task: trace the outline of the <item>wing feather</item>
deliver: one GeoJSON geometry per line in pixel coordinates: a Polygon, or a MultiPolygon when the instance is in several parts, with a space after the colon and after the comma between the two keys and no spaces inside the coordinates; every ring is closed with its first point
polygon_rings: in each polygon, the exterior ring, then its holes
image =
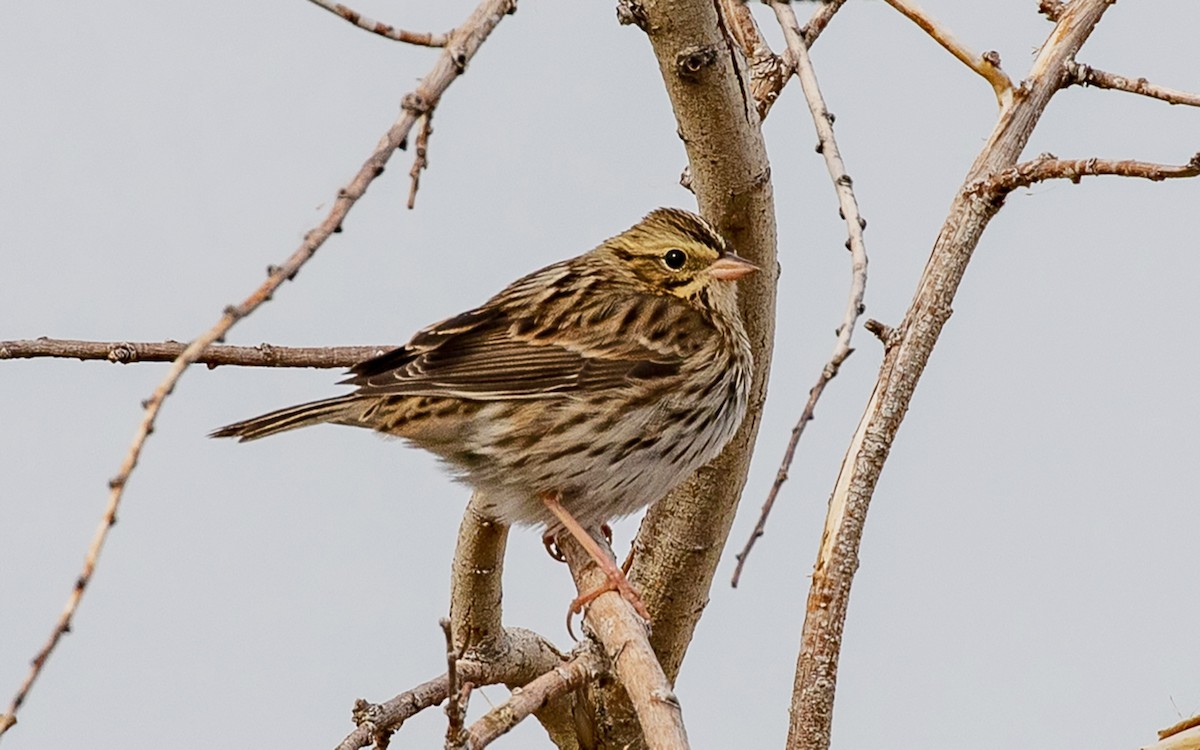
{"type": "MultiPolygon", "coordinates": [[[[612,315],[593,316],[595,306],[576,299],[561,300],[548,315],[545,304],[501,305],[496,300],[419,332],[407,345],[355,365],[344,383],[359,386],[359,395],[414,395],[455,397],[479,400],[522,399],[561,397],[625,387],[635,382],[667,381],[679,373],[683,355],[660,344],[653,346],[632,331],[614,332],[612,315]]],[[[630,297],[622,307],[665,304],[664,300],[630,297]]],[[[604,308],[612,308],[612,300],[603,301],[604,308]]]]}

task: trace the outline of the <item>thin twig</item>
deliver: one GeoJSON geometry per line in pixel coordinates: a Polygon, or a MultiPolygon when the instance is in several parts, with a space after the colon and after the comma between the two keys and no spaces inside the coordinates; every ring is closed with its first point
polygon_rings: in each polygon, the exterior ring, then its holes
{"type": "Polygon", "coordinates": [[[520,722],[547,704],[581,687],[592,679],[601,671],[603,659],[594,646],[584,645],[570,661],[540,676],[523,687],[513,689],[511,696],[472,724],[466,731],[467,741],[466,746],[474,750],[481,750],[499,737],[515,728],[520,722]]]}
{"type": "Polygon", "coordinates": [[[1200,106],[1200,95],[1193,93],[1152,84],[1144,77],[1133,79],[1096,69],[1088,65],[1069,60],[1067,66],[1069,77],[1066,85],[1081,85],[1123,91],[1162,100],[1172,104],[1180,104],[1192,106],[1200,106]]]}
{"type": "Polygon", "coordinates": [[[1001,109],[1006,108],[1012,102],[1013,84],[1000,67],[1000,59],[998,53],[991,51],[979,55],[955,38],[951,32],[930,16],[914,2],[910,0],[884,0],[890,5],[917,25],[955,57],[988,81],[992,86],[1001,109]]]}
{"type": "Polygon", "coordinates": [[[1034,183],[1054,179],[1067,179],[1077,184],[1082,177],[1104,175],[1141,178],[1153,181],[1200,176],[1200,153],[1196,153],[1185,165],[1170,165],[1131,160],[1110,160],[1094,158],[1073,160],[1059,159],[1051,154],[1043,154],[1035,159],[1020,163],[989,178],[966,188],[968,193],[981,191],[989,194],[1003,194],[1034,183]]]}
{"type": "MultiPolygon", "coordinates": [[[[340,190],[327,217],[306,235],[300,246],[281,266],[270,269],[267,280],[237,306],[229,305],[215,325],[188,344],[172,364],[167,374],[144,404],[144,414],[118,472],[109,482],[109,498],[100,523],[88,548],[83,566],[66,604],[45,644],[34,657],[30,670],[14,697],[7,713],[0,715],[0,737],[16,722],[16,714],[53,650],[70,628],[71,621],[94,572],[99,555],[117,518],[117,511],[129,478],[136,466],[145,442],[153,430],[159,410],[185,370],[212,344],[220,341],[235,324],[267,301],[284,282],[291,279],[329,237],[340,229],[345,217],[373,180],[382,173],[387,161],[407,136],[417,118],[406,109],[381,140],[374,151],[348,185],[340,190]]],[[[455,43],[444,50],[430,72],[417,87],[416,92],[426,101],[435,102],[452,82],[463,72],[466,61],[470,59],[504,15],[515,9],[515,0],[484,0],[454,36],[455,43]]]]}
{"type": "Polygon", "coordinates": [[[429,137],[432,132],[431,120],[433,113],[432,109],[423,115],[415,143],[415,157],[410,171],[411,185],[406,208],[414,209],[416,195],[418,191],[422,171],[428,166],[427,154],[429,137]]]}
{"type": "MultiPolygon", "coordinates": [[[[265,343],[255,346],[211,345],[195,359],[195,363],[207,365],[211,369],[221,366],[275,367],[345,368],[392,349],[396,345],[376,346],[305,347],[285,347],[265,343]]],[[[187,344],[175,341],[155,342],[101,342],[42,338],[30,340],[0,341],[0,360],[30,358],[69,358],[84,361],[97,360],[120,364],[131,364],[141,362],[173,362],[186,349],[187,344]]]]}
{"type": "Polygon", "coordinates": [[[853,351],[851,341],[859,316],[863,313],[867,276],[868,260],[863,233],[866,223],[860,214],[851,179],[848,175],[834,136],[833,127],[834,118],[826,106],[791,4],[780,0],[771,0],[770,4],[783,31],[789,51],[796,63],[796,70],[818,133],[819,143],[818,150],[823,155],[839,201],[840,213],[846,224],[849,237],[846,245],[851,254],[851,279],[849,295],[843,318],[836,332],[837,338],[833,353],[810,392],[807,404],[793,430],[778,472],[753,531],[740,553],[736,555],[737,562],[731,581],[731,586],[736,587],[751,549],[764,532],[767,520],[792,463],[798,443],[806,426],[813,418],[816,406],[826,385],[837,375],[841,365],[853,351]]]}
{"type": "Polygon", "coordinates": [[[371,19],[344,5],[326,0],[309,0],[314,4],[326,10],[335,14],[358,27],[389,39],[421,46],[436,47],[445,47],[453,33],[437,34],[426,32],[413,32],[397,28],[371,19]]]}

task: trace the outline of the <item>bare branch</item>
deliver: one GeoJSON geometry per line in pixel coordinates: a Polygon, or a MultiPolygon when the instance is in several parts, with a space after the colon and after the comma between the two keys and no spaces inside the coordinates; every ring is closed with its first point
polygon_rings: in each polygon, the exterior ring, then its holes
{"type": "Polygon", "coordinates": [[[463,653],[471,653],[486,660],[507,647],[502,626],[502,572],[508,534],[508,527],[489,518],[484,511],[487,502],[481,492],[475,492],[467,506],[460,527],[452,568],[450,613],[455,645],[463,653]]]}
{"type": "Polygon", "coordinates": [[[1013,84],[1006,74],[1000,69],[1000,59],[998,53],[991,51],[979,55],[955,38],[949,30],[940,24],[911,0],[885,0],[890,5],[917,25],[955,57],[990,83],[1002,110],[1012,103],[1013,84]]]}
{"type": "MultiPolygon", "coordinates": [[[[742,49],[747,59],[751,75],[750,89],[756,103],[760,119],[764,119],[795,71],[795,55],[788,50],[781,55],[774,54],[765,40],[745,0],[721,0],[721,6],[732,35],[742,49]]],[[[799,32],[805,46],[810,48],[846,0],[832,0],[818,4],[809,21],[799,32]]]]}
{"type": "MultiPolygon", "coordinates": [[[[186,369],[212,344],[221,341],[234,325],[269,299],[284,282],[293,278],[329,236],[340,230],[344,218],[372,181],[381,173],[391,155],[405,139],[417,119],[406,110],[384,137],[347,187],[341,189],[329,214],[322,223],[308,233],[299,247],[281,266],[271,269],[266,281],[238,305],[228,306],[216,324],[186,346],[173,363],[167,374],[144,404],[143,416],[116,476],[109,480],[109,498],[101,520],[87,551],[82,570],[46,643],[33,658],[31,668],[0,723],[0,736],[15,723],[17,712],[53,650],[70,628],[72,618],[92,577],[99,556],[117,517],[117,511],[127,482],[136,466],[145,442],[153,430],[159,410],[186,369]]],[[[424,101],[435,102],[462,72],[465,65],[502,18],[515,8],[514,0],[484,0],[454,35],[453,44],[443,51],[434,67],[418,86],[416,92],[424,101]]]]}
{"type": "MultiPolygon", "coordinates": [[[[285,347],[265,343],[255,346],[211,345],[195,359],[195,363],[207,365],[211,369],[221,366],[339,368],[345,368],[394,348],[395,346],[285,347]]],[[[42,338],[31,340],[0,341],[0,360],[43,357],[106,361],[121,364],[131,364],[139,362],[172,362],[186,349],[187,345],[178,341],[155,342],[99,342],[42,338]]]]}
{"type": "MultiPolygon", "coordinates": [[[[721,0],[721,12],[725,15],[731,35],[745,53],[750,69],[749,91],[753,98],[761,121],[765,118],[795,71],[794,57],[786,49],[782,55],[774,55],[760,33],[758,25],[748,7],[747,0],[721,0]]],[[[810,48],[846,0],[830,0],[818,4],[810,20],[800,32],[805,44],[810,48]]],[[[645,11],[641,4],[630,0],[619,0],[618,5],[618,16],[622,23],[635,23],[644,29],[646,24],[645,11]]],[[[691,167],[687,166],[682,172],[678,183],[693,193],[691,167]]]]}
{"type": "MultiPolygon", "coordinates": [[[[448,691],[448,678],[444,674],[396,696],[383,704],[372,704],[362,699],[356,700],[352,715],[357,728],[337,746],[336,750],[355,750],[373,744],[380,747],[386,747],[391,734],[408,719],[425,709],[439,704],[446,699],[448,691]]],[[[465,671],[471,668],[466,665],[462,665],[465,671]]]]}
{"type": "Polygon", "coordinates": [[[951,312],[954,296],[982,232],[1001,207],[1003,195],[967,191],[971,186],[1014,165],[1051,98],[1062,87],[1067,75],[1065,62],[1072,59],[1111,4],[1108,0],[1077,0],[1063,9],[1055,29],[1042,47],[1022,88],[1023,95],[1001,111],[997,124],[966,177],[939,234],[909,310],[889,340],[877,382],[846,453],[830,499],[822,541],[813,572],[793,690],[787,750],[825,750],[829,745],[839,655],[851,584],[858,565],[858,555],[868,507],[887,456],[933,348],[951,312]]]}
{"type": "Polygon", "coordinates": [[[1116,74],[1110,73],[1073,61],[1067,61],[1069,77],[1066,85],[1081,85],[1123,91],[1162,100],[1172,104],[1180,104],[1192,106],[1200,106],[1200,95],[1193,93],[1152,84],[1145,78],[1130,79],[1116,74]]]}
{"type": "MultiPolygon", "coordinates": [[[[716,225],[735,248],[764,270],[740,282],[739,302],[755,358],[748,414],[736,436],[717,459],[649,509],[640,527],[630,579],[640,586],[641,597],[652,616],[651,644],[669,680],[677,674],[709,597],[712,581],[740,498],[760,420],[771,357],[777,275],[775,213],[769,165],[746,68],[720,29],[716,6],[707,0],[643,0],[647,33],[675,113],[690,165],[699,211],[716,225]],[[696,49],[716,51],[710,63],[689,79],[682,76],[678,63],[696,49]]],[[[636,741],[636,736],[620,735],[620,741],[636,741]]]]}
{"type": "Polygon", "coordinates": [[[1018,164],[966,188],[967,193],[978,191],[991,195],[1001,194],[1042,181],[1053,179],[1067,179],[1077,184],[1083,176],[1106,175],[1141,178],[1153,181],[1200,176],[1200,153],[1196,153],[1187,164],[1177,166],[1130,160],[1107,160],[1095,158],[1074,160],[1062,160],[1051,154],[1042,154],[1036,159],[1018,164]]]}
{"type": "Polygon", "coordinates": [[[560,698],[582,687],[603,669],[602,657],[595,649],[584,644],[571,660],[542,675],[523,687],[513,689],[511,697],[491,710],[468,728],[466,746],[474,750],[480,750],[515,727],[532,713],[560,698]]]}
{"type": "MultiPolygon", "coordinates": [[[[584,619],[590,631],[602,646],[619,681],[633,706],[648,750],[682,750],[688,747],[680,705],[647,637],[646,625],[630,604],[615,591],[608,591],[593,600],[586,608],[584,619]]],[[[605,585],[609,579],[573,536],[564,533],[558,540],[560,549],[566,557],[580,593],[589,593],[605,585]]],[[[611,558],[611,551],[604,540],[595,540],[611,558]]]]}
{"type": "Polygon", "coordinates": [[[1158,732],[1158,742],[1147,746],[1141,750],[1200,750],[1200,714],[1197,714],[1174,724],[1158,732]]]}
{"type": "MultiPolygon", "coordinates": [[[[511,628],[501,637],[502,644],[488,659],[477,659],[472,655],[457,661],[455,667],[458,680],[475,686],[501,684],[511,687],[524,685],[562,665],[564,657],[539,635],[525,629],[511,628]]],[[[386,746],[389,737],[410,718],[425,709],[440,704],[449,694],[449,675],[443,674],[380,704],[372,704],[364,700],[357,700],[352,713],[357,728],[337,745],[337,750],[353,750],[373,744],[386,746]]]]}
{"type": "Polygon", "coordinates": [[[805,45],[810,48],[845,2],[847,0],[827,0],[827,2],[819,3],[809,20],[801,30],[805,45]]]}
{"type": "Polygon", "coordinates": [[[818,151],[823,155],[838,198],[841,216],[846,221],[849,238],[846,245],[851,254],[851,279],[849,297],[842,321],[837,330],[837,340],[831,358],[822,369],[817,382],[809,392],[809,399],[792,433],[781,464],[755,527],[740,553],[736,555],[737,563],[731,581],[731,586],[736,587],[747,558],[757,539],[763,535],[767,519],[790,468],[800,438],[808,422],[813,419],[816,405],[825,387],[838,373],[840,366],[853,351],[851,341],[859,316],[863,313],[868,261],[863,234],[866,223],[861,216],[853,189],[834,136],[833,126],[834,118],[826,106],[791,4],[780,0],[770,0],[770,4],[783,31],[789,52],[796,63],[796,70],[817,130],[819,140],[818,151]]]}
{"type": "Polygon", "coordinates": [[[358,27],[389,39],[421,46],[436,47],[445,47],[453,33],[439,34],[424,32],[413,32],[397,28],[371,19],[339,3],[334,3],[327,0],[309,0],[314,4],[335,14],[358,27]]]}
{"type": "Polygon", "coordinates": [[[421,124],[416,140],[414,161],[410,170],[411,185],[407,203],[407,208],[411,210],[415,205],[415,200],[418,189],[422,171],[427,168],[428,164],[427,154],[429,137],[432,132],[431,120],[433,114],[432,109],[422,117],[421,124]]]}
{"type": "Polygon", "coordinates": [[[758,25],[745,0],[721,0],[721,7],[731,34],[747,58],[751,76],[750,88],[756,103],[760,119],[765,119],[793,71],[793,67],[772,51],[760,32],[758,25]]]}

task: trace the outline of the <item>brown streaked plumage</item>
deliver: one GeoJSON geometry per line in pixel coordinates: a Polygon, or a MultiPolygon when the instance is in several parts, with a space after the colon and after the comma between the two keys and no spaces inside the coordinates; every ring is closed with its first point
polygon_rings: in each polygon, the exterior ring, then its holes
{"type": "Polygon", "coordinates": [[[554,496],[586,528],[633,512],[657,499],[722,450],[744,417],[751,376],[751,351],[736,307],[735,281],[755,268],[731,252],[719,234],[699,216],[679,209],[657,209],[633,227],[580,256],[548,266],[514,282],[483,305],[418,332],[406,345],[353,366],[345,383],[358,387],[350,394],[287,408],[220,428],[212,436],[248,440],[323,422],[365,427],[403,438],[441,457],[466,483],[485,491],[495,518],[506,523],[545,525],[551,533],[563,527],[544,497],[554,496]]]}

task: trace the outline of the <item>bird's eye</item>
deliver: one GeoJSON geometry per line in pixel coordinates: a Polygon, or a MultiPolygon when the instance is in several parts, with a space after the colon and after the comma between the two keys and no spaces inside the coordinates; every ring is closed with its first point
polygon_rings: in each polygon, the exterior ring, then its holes
{"type": "Polygon", "coordinates": [[[680,249],[674,248],[667,251],[663,256],[663,261],[668,268],[678,271],[683,268],[686,262],[687,258],[686,254],[680,249]]]}

